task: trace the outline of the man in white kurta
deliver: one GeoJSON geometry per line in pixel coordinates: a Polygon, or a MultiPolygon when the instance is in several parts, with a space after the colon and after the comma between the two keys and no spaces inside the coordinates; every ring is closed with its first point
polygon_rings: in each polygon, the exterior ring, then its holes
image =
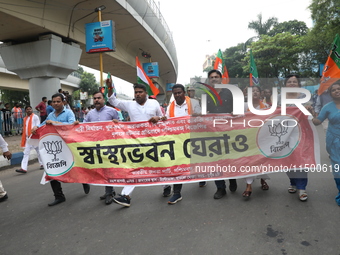
{"type": "Polygon", "coordinates": [[[28,168],[28,164],[30,152],[33,149],[35,149],[38,156],[38,160],[40,165],[40,169],[43,169],[43,165],[39,152],[39,148],[29,144],[28,143],[29,138],[31,134],[31,130],[34,126],[38,126],[40,123],[40,118],[36,115],[33,112],[33,110],[31,106],[26,106],[25,108],[26,116],[24,119],[21,146],[25,148],[24,150],[24,154],[23,158],[21,162],[21,169],[16,169],[16,172],[21,173],[27,173],[28,168]]]}

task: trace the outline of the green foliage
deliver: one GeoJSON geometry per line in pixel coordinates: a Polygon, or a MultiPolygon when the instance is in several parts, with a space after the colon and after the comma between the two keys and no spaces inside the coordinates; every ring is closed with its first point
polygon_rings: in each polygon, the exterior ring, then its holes
{"type": "Polygon", "coordinates": [[[94,92],[98,91],[99,84],[96,81],[94,74],[90,73],[88,73],[85,71],[84,70],[81,76],[81,81],[79,85],[79,89],[84,92],[88,92],[89,95],[93,94],[94,92]]]}
{"type": "Polygon", "coordinates": [[[18,102],[23,106],[25,106],[30,105],[29,94],[29,92],[27,91],[19,91],[4,89],[2,89],[1,92],[1,100],[4,104],[6,103],[10,103],[10,105],[11,109],[14,105],[14,103],[18,102]]]}
{"type": "Polygon", "coordinates": [[[313,0],[309,8],[311,11],[311,15],[314,22],[314,25],[307,37],[306,42],[308,46],[313,52],[315,61],[324,64],[326,61],[330,50],[331,44],[334,39],[336,34],[340,32],[340,0],[313,0]]]}
{"type": "Polygon", "coordinates": [[[78,69],[75,71],[78,72],[79,74],[83,74],[84,72],[84,70],[82,66],[78,66],[78,69]]]}
{"type": "MultiPolygon", "coordinates": [[[[288,33],[284,33],[278,34],[272,37],[266,35],[262,36],[260,40],[256,42],[252,43],[251,47],[260,77],[272,78],[281,76],[285,76],[290,73],[299,71],[299,54],[303,51],[304,47],[303,41],[301,37],[297,35],[293,35],[287,32],[288,33]]],[[[244,60],[247,65],[243,67],[244,71],[249,73],[249,66],[250,58],[248,53],[244,60]]]]}
{"type": "Polygon", "coordinates": [[[244,49],[244,45],[245,44],[241,43],[236,46],[231,47],[226,49],[223,53],[223,59],[225,60],[225,64],[228,70],[229,77],[238,78],[243,77],[247,77],[245,76],[249,75],[249,71],[245,72],[243,68],[244,64],[245,66],[246,64],[243,59],[244,59],[245,55],[244,49]]]}
{"type": "Polygon", "coordinates": [[[274,36],[279,33],[283,33],[288,32],[292,34],[293,35],[298,35],[303,36],[301,35],[306,35],[308,31],[308,27],[307,27],[305,22],[296,20],[290,20],[292,21],[287,21],[280,23],[276,24],[268,33],[269,36],[274,36]]]}
{"type": "Polygon", "coordinates": [[[79,100],[80,98],[80,90],[77,90],[73,92],[72,95],[72,96],[74,100],[79,100]]]}
{"type": "Polygon", "coordinates": [[[278,19],[275,17],[271,17],[265,21],[263,22],[262,18],[262,14],[261,13],[257,15],[257,20],[249,22],[248,27],[250,29],[254,30],[260,38],[263,35],[267,35],[272,27],[278,24],[278,19]]]}
{"type": "Polygon", "coordinates": [[[208,73],[212,70],[213,70],[213,66],[209,66],[202,71],[208,73]]]}

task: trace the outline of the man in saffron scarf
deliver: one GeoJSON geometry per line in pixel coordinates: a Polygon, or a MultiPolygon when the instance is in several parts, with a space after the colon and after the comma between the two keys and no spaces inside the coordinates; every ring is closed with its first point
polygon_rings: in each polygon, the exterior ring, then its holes
{"type": "Polygon", "coordinates": [[[27,173],[28,163],[30,152],[33,149],[37,150],[36,151],[38,156],[38,160],[40,164],[40,169],[44,169],[43,164],[40,157],[38,147],[34,147],[34,146],[27,143],[28,138],[31,136],[31,131],[34,126],[38,126],[40,124],[40,120],[38,116],[34,114],[31,106],[27,106],[25,107],[26,117],[24,118],[23,125],[23,129],[21,143],[21,147],[24,147],[24,155],[21,164],[21,169],[16,169],[15,171],[19,173],[27,173]]]}
{"type": "MultiPolygon", "coordinates": [[[[201,113],[201,108],[198,102],[198,100],[192,100],[187,96],[185,96],[185,89],[183,85],[179,84],[175,84],[172,89],[172,92],[175,100],[171,103],[167,109],[166,116],[167,118],[187,116],[196,115],[201,113]]],[[[174,192],[173,196],[169,199],[168,204],[174,204],[182,200],[181,192],[182,186],[182,184],[174,184],[173,188],[173,192],[174,192]]]]}

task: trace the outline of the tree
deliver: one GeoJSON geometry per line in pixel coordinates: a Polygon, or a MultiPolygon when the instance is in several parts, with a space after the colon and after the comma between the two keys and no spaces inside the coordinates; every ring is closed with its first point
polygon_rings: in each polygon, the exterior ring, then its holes
{"type": "MultiPolygon", "coordinates": [[[[300,69],[299,64],[299,54],[302,53],[305,46],[304,45],[302,37],[297,35],[293,35],[288,32],[286,33],[281,33],[271,37],[267,35],[263,35],[259,41],[252,43],[251,47],[256,63],[260,78],[273,78],[281,76],[285,76],[293,72],[299,72],[300,69]]],[[[244,60],[248,64],[243,67],[244,71],[249,73],[249,53],[244,60]]]]}
{"type": "Polygon", "coordinates": [[[229,77],[234,78],[238,78],[245,77],[249,74],[244,72],[243,67],[245,64],[244,60],[243,60],[246,55],[246,52],[242,49],[244,49],[244,44],[240,43],[236,46],[234,46],[226,49],[223,53],[223,58],[224,58],[227,69],[228,69],[229,77]]]}
{"type": "Polygon", "coordinates": [[[85,71],[84,71],[81,76],[81,80],[79,85],[79,89],[84,92],[88,92],[89,94],[90,95],[97,91],[98,91],[99,84],[96,81],[94,74],[90,73],[88,73],[85,71]]]}
{"type": "Polygon", "coordinates": [[[278,19],[275,17],[271,17],[264,22],[262,20],[262,15],[261,13],[257,15],[258,20],[253,21],[249,22],[248,27],[248,29],[250,29],[254,30],[257,34],[259,38],[263,35],[268,35],[268,34],[272,27],[278,24],[278,19]]]}
{"type": "Polygon", "coordinates": [[[308,31],[308,27],[307,27],[305,22],[296,20],[290,20],[292,21],[287,21],[276,24],[268,33],[269,36],[273,36],[279,33],[289,32],[290,33],[293,35],[298,35],[303,36],[301,35],[306,35],[308,31]]]}
{"type": "MultiPolygon", "coordinates": [[[[207,67],[202,71],[208,73],[212,70],[213,70],[213,66],[209,66],[207,67]]],[[[214,64],[214,63],[213,62],[213,64],[214,64]]]]}
{"type": "Polygon", "coordinates": [[[309,8],[311,11],[311,15],[314,22],[314,25],[306,39],[307,46],[312,50],[316,62],[324,64],[326,61],[330,50],[331,44],[335,37],[336,33],[339,33],[340,21],[340,0],[313,0],[309,8]]]}
{"type": "MultiPolygon", "coordinates": [[[[11,107],[13,107],[15,102],[17,102],[23,105],[24,106],[30,105],[29,94],[29,92],[27,91],[20,91],[14,90],[2,89],[1,92],[1,98],[2,102],[6,103],[10,103],[11,107]]],[[[35,107],[34,105],[33,107],[35,107]]]]}

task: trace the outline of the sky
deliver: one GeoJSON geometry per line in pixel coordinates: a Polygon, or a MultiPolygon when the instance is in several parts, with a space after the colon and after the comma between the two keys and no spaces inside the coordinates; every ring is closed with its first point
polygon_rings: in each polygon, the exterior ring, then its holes
{"type": "MultiPolygon", "coordinates": [[[[257,15],[261,13],[264,21],[271,17],[277,17],[279,22],[294,20],[304,21],[309,28],[313,25],[310,16],[310,12],[307,8],[310,4],[312,0],[259,0],[255,1],[247,0],[238,1],[226,0],[212,0],[208,1],[186,0],[153,0],[160,8],[161,13],[169,27],[174,39],[178,61],[178,78],[176,82],[184,85],[189,83],[191,78],[198,76],[205,77],[207,74],[203,72],[203,65],[206,55],[214,55],[220,48],[223,52],[225,49],[246,41],[257,34],[248,28],[248,23],[257,19],[257,15]]],[[[117,78],[112,78],[118,91],[133,97],[133,92],[132,85],[125,82],[117,78]]],[[[153,56],[153,60],[157,62],[157,57],[153,56]]]]}
{"type": "Polygon", "coordinates": [[[227,48],[235,46],[239,43],[245,42],[251,37],[257,35],[252,30],[248,29],[248,23],[257,19],[257,15],[261,13],[264,21],[271,17],[277,17],[279,22],[287,21],[296,19],[300,21],[304,21],[309,28],[313,25],[310,16],[310,12],[307,8],[310,4],[312,0],[259,0],[255,1],[245,0],[238,1],[226,0],[212,0],[208,1],[186,0],[154,0],[159,4],[161,12],[170,29],[173,33],[178,59],[178,78],[177,83],[186,84],[190,83],[190,78],[197,76],[205,77],[207,74],[203,72],[203,65],[206,55],[211,55],[215,53],[220,49],[223,51],[227,48]]]}

